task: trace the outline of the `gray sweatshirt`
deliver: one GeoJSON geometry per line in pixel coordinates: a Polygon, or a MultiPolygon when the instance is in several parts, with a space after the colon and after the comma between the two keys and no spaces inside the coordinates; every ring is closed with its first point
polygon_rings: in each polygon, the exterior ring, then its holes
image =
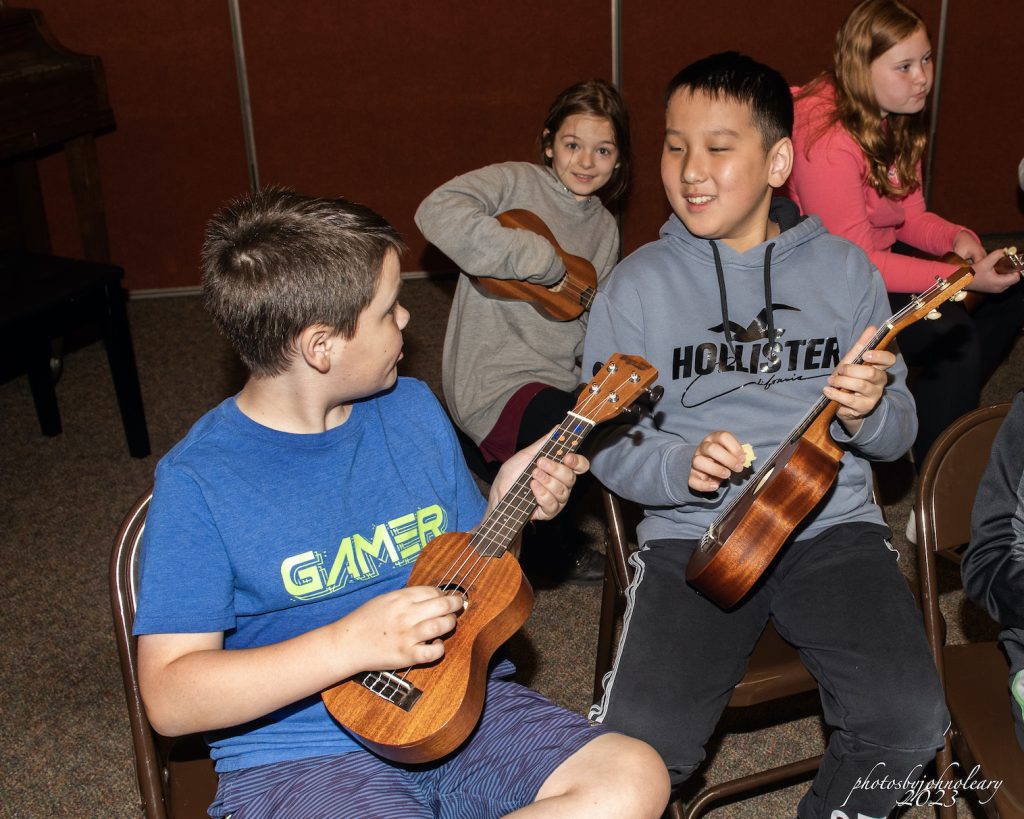
{"type": "MultiPolygon", "coordinates": [[[[639,529],[640,542],[662,538],[699,539],[736,492],[755,477],[745,476],[711,494],[694,493],[687,487],[688,475],[697,444],[712,431],[727,430],[755,449],[754,474],[819,400],[827,377],[869,324],[878,326],[891,316],[882,277],[856,245],[827,233],[817,216],[797,222],[796,208],[786,199],[775,199],[771,217],[784,231],[778,236],[741,254],[716,241],[721,264],[717,264],[710,241],[693,236],[674,215],[662,228],[660,239],[641,248],[620,263],[592,306],[583,359],[584,372],[616,350],[641,355],[658,368],[665,392],[653,416],[635,426],[613,428],[592,452],[593,473],[613,491],[646,507],[639,529]],[[770,332],[779,346],[777,364],[768,361],[770,332]],[[769,268],[771,311],[766,306],[765,266],[769,268]]],[[[829,430],[845,451],[833,489],[805,521],[798,539],[840,523],[856,521],[883,523],[880,511],[872,502],[869,460],[893,460],[908,450],[916,433],[916,409],[904,382],[906,367],[898,356],[882,399],[852,439],[836,421],[829,430]]]]}
{"type": "MultiPolygon", "coordinates": [[[[530,210],[547,224],[563,251],[589,259],[597,271],[599,283],[608,276],[618,257],[618,237],[615,221],[596,196],[578,202],[548,167],[529,163],[511,162],[488,166],[452,179],[430,194],[420,205],[414,218],[423,235],[469,275],[528,281],[549,286],[559,283],[566,270],[549,242],[530,231],[505,228],[493,217],[514,208],[530,210]]],[[[497,299],[478,290],[466,275],[460,275],[448,322],[443,351],[442,384],[447,407],[458,425],[478,443],[491,431],[508,399],[524,384],[536,382],[571,391],[579,380],[578,360],[586,327],[586,314],[575,320],[560,322],[543,317],[527,302],[497,299]]]]}

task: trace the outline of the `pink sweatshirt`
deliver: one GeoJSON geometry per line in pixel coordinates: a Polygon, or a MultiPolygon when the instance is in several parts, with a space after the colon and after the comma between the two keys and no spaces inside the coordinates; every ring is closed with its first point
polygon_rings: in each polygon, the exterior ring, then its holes
{"type": "MultiPolygon", "coordinates": [[[[899,200],[882,197],[866,183],[867,162],[862,151],[846,130],[838,123],[830,127],[808,148],[809,141],[820,132],[822,122],[833,110],[834,91],[830,85],[824,85],[819,93],[796,101],[793,141],[795,150],[794,165],[786,192],[805,213],[818,215],[828,230],[860,245],[881,273],[889,291],[919,293],[933,286],[936,276],[946,277],[956,270],[955,266],[890,252],[894,242],[900,241],[917,249],[938,256],[951,251],[957,234],[965,229],[927,211],[921,189],[899,200]]],[[[801,90],[794,87],[794,96],[801,90]]]]}

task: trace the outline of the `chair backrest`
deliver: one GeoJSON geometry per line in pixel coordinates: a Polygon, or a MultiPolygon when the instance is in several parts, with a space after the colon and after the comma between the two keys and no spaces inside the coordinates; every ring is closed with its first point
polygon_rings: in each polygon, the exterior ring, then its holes
{"type": "Polygon", "coordinates": [[[926,630],[941,674],[944,627],[939,608],[937,569],[934,556],[936,552],[948,552],[966,544],[970,538],[970,523],[974,498],[989,459],[994,439],[1010,407],[1009,402],[981,408],[966,414],[947,428],[933,444],[926,457],[920,472],[915,511],[918,540],[918,568],[920,575],[921,600],[926,630]]]}
{"type": "Polygon", "coordinates": [[[171,739],[161,736],[152,729],[145,712],[138,685],[137,642],[132,633],[136,604],[138,555],[152,492],[148,490],[134,505],[120,527],[112,550],[109,575],[112,612],[133,741],[138,786],[146,819],[185,819],[189,817],[207,817],[206,810],[213,798],[217,783],[215,772],[205,744],[199,734],[171,739]]]}

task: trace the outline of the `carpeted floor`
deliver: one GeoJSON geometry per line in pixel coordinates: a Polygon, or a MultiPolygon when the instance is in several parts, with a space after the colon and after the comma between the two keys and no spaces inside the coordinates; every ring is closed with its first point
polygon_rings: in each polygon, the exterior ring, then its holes
{"type": "MultiPolygon", "coordinates": [[[[52,440],[39,435],[26,378],[17,377],[0,384],[0,411],[4,420],[0,468],[0,516],[2,560],[0,591],[4,614],[0,627],[3,662],[0,666],[0,817],[131,817],[139,815],[130,738],[108,604],[107,562],[112,540],[123,514],[149,484],[156,461],[205,410],[242,385],[243,372],[193,297],[131,301],[130,312],[154,455],[140,461],[128,457],[101,344],[93,344],[65,355],[63,380],[57,385],[65,432],[52,440]]],[[[561,704],[581,711],[590,705],[600,592],[596,587],[563,586],[538,590],[536,607],[526,627],[510,644],[523,679],[561,704]]],[[[726,736],[714,741],[706,775],[713,780],[819,752],[824,734],[813,697],[778,708],[725,717],[726,736]]],[[[402,372],[424,379],[439,393],[440,345],[451,296],[452,279],[407,281],[402,301],[412,312],[402,372]]],[[[902,535],[912,495],[912,475],[905,464],[887,474],[883,499],[905,570],[913,574],[913,556],[902,535]]],[[[711,812],[712,817],[790,817],[805,784],[711,812]]],[[[1019,342],[1012,356],[986,388],[985,402],[1006,401],[1024,382],[1024,348],[1019,342]]],[[[954,640],[967,628],[975,637],[989,627],[975,624],[972,607],[951,591],[945,603],[954,640]]],[[[594,511],[584,524],[600,546],[602,520],[594,511]]],[[[904,816],[929,816],[931,811],[916,808],[904,816]]]]}

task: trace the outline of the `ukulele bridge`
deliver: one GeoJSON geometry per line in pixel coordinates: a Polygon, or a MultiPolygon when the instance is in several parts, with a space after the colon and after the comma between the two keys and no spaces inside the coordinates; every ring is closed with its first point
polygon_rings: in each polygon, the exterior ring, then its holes
{"type": "Polygon", "coordinates": [[[705,552],[719,543],[719,540],[712,525],[704,534],[699,545],[699,549],[701,552],[705,552]]]}
{"type": "Polygon", "coordinates": [[[409,712],[416,703],[422,694],[421,690],[391,672],[364,672],[354,676],[352,680],[385,700],[409,712]]]}

